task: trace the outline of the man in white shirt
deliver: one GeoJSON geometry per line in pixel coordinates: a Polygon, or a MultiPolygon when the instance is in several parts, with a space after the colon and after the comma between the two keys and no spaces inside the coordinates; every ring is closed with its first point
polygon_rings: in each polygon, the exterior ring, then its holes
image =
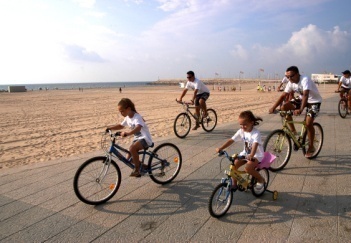
{"type": "MultiPolygon", "coordinates": [[[[290,102],[283,105],[281,108],[283,111],[294,110],[294,115],[300,115],[303,111],[305,107],[307,107],[306,126],[308,138],[310,142],[309,147],[305,155],[308,158],[312,156],[315,149],[313,145],[314,138],[315,132],[313,125],[314,120],[317,116],[319,112],[322,98],[315,83],[306,76],[299,75],[299,71],[296,66],[292,66],[287,69],[287,77],[289,81],[282,95],[278,99],[271,109],[269,109],[269,113],[273,113],[274,111],[283,100],[287,94],[293,91],[301,96],[301,104],[295,104],[295,105],[290,102]]],[[[297,133],[294,124],[289,124],[290,128],[293,133],[297,133]]],[[[288,120],[294,120],[289,115],[288,120]]]]}
{"type": "Polygon", "coordinates": [[[193,130],[195,130],[200,127],[199,126],[200,108],[203,112],[203,116],[207,118],[207,112],[206,101],[209,97],[210,96],[210,92],[206,85],[201,81],[199,79],[195,78],[195,75],[193,71],[188,71],[187,74],[187,78],[188,80],[182,93],[180,97],[179,102],[182,102],[182,99],[186,94],[189,88],[193,89],[194,93],[191,102],[196,105],[195,106],[195,111],[197,118],[196,124],[193,130]]]}
{"type": "Polygon", "coordinates": [[[341,77],[339,82],[338,85],[338,90],[336,91],[340,91],[340,98],[342,98],[344,94],[344,93],[348,93],[348,102],[349,112],[351,112],[351,79],[350,74],[351,74],[349,70],[344,70],[346,71],[342,72],[343,76],[341,77]]]}

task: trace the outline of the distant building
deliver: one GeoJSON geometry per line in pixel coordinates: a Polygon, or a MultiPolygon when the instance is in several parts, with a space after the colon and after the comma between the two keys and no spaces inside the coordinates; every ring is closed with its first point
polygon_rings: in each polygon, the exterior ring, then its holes
{"type": "Polygon", "coordinates": [[[14,92],[25,92],[27,91],[25,87],[26,86],[8,86],[8,91],[9,93],[14,92]]]}
{"type": "Polygon", "coordinates": [[[311,74],[311,77],[312,81],[322,83],[326,82],[327,83],[337,83],[339,81],[340,77],[340,75],[337,75],[329,73],[330,74],[311,74]]]}

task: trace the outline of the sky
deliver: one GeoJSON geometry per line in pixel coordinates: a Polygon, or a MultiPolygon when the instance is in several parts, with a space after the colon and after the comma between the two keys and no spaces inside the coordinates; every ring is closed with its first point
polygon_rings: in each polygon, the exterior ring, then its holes
{"type": "Polygon", "coordinates": [[[257,78],[281,77],[288,66],[296,65],[302,74],[309,75],[313,73],[332,73],[340,75],[343,70],[351,69],[351,0],[159,0],[0,0],[0,84],[88,82],[154,81],[159,79],[186,78],[186,71],[193,70],[198,78],[257,78]]]}

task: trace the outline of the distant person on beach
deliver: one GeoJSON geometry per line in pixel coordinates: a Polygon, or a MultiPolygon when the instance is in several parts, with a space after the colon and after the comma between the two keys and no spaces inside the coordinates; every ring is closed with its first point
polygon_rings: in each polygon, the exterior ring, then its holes
{"type": "MultiPolygon", "coordinates": [[[[234,165],[236,170],[243,165],[246,164],[245,171],[257,179],[256,188],[260,190],[263,188],[265,182],[264,179],[255,169],[262,159],[264,155],[264,151],[262,139],[260,131],[253,126],[259,125],[258,121],[262,121],[262,118],[253,116],[255,115],[249,110],[240,113],[238,120],[238,122],[241,128],[235,133],[233,137],[226,141],[222,146],[215,149],[217,153],[223,150],[231,145],[235,142],[244,142],[244,150],[239,154],[239,158],[235,160],[234,165]]],[[[232,191],[237,189],[237,182],[234,178],[232,191]]]]}
{"type": "Polygon", "coordinates": [[[340,79],[339,84],[338,82],[338,87],[337,91],[340,91],[340,98],[342,98],[344,94],[344,93],[348,93],[348,102],[349,112],[351,112],[351,78],[351,74],[349,70],[344,70],[346,71],[342,72],[343,76],[340,79]]]}
{"type": "Polygon", "coordinates": [[[153,144],[152,138],[147,125],[146,125],[145,121],[140,114],[136,111],[134,103],[130,99],[126,98],[122,98],[118,104],[118,110],[125,119],[119,124],[113,126],[107,127],[106,131],[111,130],[120,130],[126,127],[126,126],[130,127],[130,131],[121,132],[121,136],[124,137],[134,135],[133,143],[129,148],[130,154],[127,154],[126,158],[128,159],[132,156],[132,162],[134,163],[135,167],[133,171],[130,175],[132,177],[140,177],[140,162],[139,158],[138,151],[146,149],[153,144]]]}
{"type": "MultiPolygon", "coordinates": [[[[306,76],[299,75],[299,69],[295,66],[290,66],[286,71],[286,75],[289,80],[288,84],[287,84],[283,93],[269,110],[269,113],[273,113],[275,110],[282,102],[288,94],[292,91],[300,95],[301,103],[295,103],[289,102],[282,105],[281,110],[287,111],[294,110],[294,115],[300,115],[306,106],[306,125],[309,144],[309,147],[305,155],[306,159],[312,156],[315,149],[313,144],[315,133],[313,125],[314,120],[317,116],[319,112],[322,101],[322,98],[315,83],[310,79],[306,76]]],[[[294,124],[289,123],[290,130],[295,134],[297,134],[294,124]]],[[[290,122],[293,120],[292,116],[288,116],[287,118],[290,122]]]]}
{"type": "Polygon", "coordinates": [[[188,71],[187,74],[187,78],[188,80],[182,93],[180,97],[179,102],[182,102],[182,99],[186,94],[189,88],[193,89],[194,91],[193,96],[191,100],[192,104],[195,104],[195,113],[197,117],[196,124],[193,128],[192,130],[196,130],[200,127],[199,123],[200,113],[200,108],[203,112],[203,117],[207,117],[207,112],[206,101],[209,97],[210,95],[210,91],[204,83],[195,77],[195,75],[193,71],[188,71]]]}
{"type": "Polygon", "coordinates": [[[120,86],[119,91],[121,94],[122,92],[122,88],[120,86]]]}

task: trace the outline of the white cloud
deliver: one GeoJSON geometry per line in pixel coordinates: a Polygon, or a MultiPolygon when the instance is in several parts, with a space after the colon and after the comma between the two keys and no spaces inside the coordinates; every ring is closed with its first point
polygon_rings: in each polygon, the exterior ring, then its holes
{"type": "Polygon", "coordinates": [[[93,8],[95,4],[95,0],[73,0],[73,2],[77,4],[81,7],[86,8],[93,8]]]}

